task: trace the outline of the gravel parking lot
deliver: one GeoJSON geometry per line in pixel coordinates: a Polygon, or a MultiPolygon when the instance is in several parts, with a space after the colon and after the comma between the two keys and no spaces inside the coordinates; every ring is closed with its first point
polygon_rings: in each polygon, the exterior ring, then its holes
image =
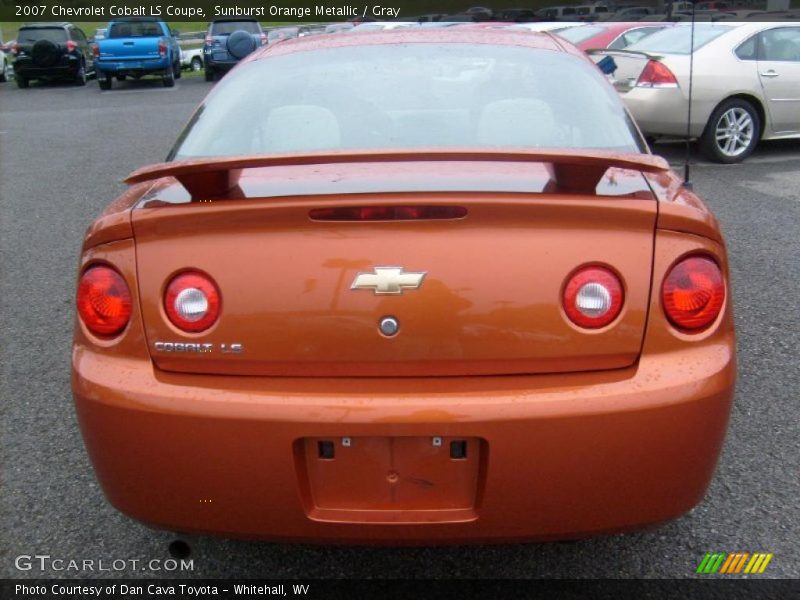
{"type": "MultiPolygon", "coordinates": [[[[89,222],[124,188],[118,181],[136,167],[162,160],[195,106],[212,85],[193,77],[168,90],[157,81],[116,83],[114,91],[101,93],[93,81],[86,88],[37,84],[21,91],[12,83],[0,84],[0,345],[2,354],[0,510],[0,577],[83,576],[162,576],[166,573],[138,569],[104,572],[19,571],[14,565],[17,555],[46,554],[59,559],[167,559],[168,532],[154,532],[123,516],[107,504],[95,480],[77,426],[68,385],[75,274],[82,235],[89,222]]],[[[705,552],[771,552],[775,555],[764,577],[800,577],[800,433],[797,398],[800,367],[798,282],[800,278],[800,142],[766,144],[742,165],[722,166],[699,162],[693,175],[696,190],[707,198],[723,225],[731,256],[739,350],[739,383],[730,428],[719,468],[706,500],[691,513],[654,531],[565,543],[429,548],[372,548],[290,545],[201,538],[190,538],[195,570],[177,574],[194,577],[619,577],[691,577],[705,552]]],[[[655,148],[679,164],[681,147],[661,144],[655,148]]]]}

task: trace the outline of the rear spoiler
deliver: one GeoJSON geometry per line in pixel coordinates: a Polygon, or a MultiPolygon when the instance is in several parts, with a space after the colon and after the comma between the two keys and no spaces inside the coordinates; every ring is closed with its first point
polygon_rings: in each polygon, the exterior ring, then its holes
{"type": "Polygon", "coordinates": [[[140,168],[129,175],[123,182],[133,184],[169,177],[176,178],[189,193],[193,200],[224,198],[237,188],[243,170],[257,168],[307,165],[410,162],[487,162],[516,162],[549,163],[553,180],[560,192],[594,194],[598,184],[609,168],[629,169],[650,173],[659,173],[669,171],[667,160],[650,154],[605,152],[586,150],[543,149],[503,151],[471,150],[422,150],[393,151],[332,152],[316,153],[257,155],[193,159],[167,162],[140,168]]]}
{"type": "Polygon", "coordinates": [[[650,52],[621,49],[612,49],[598,48],[596,49],[589,49],[585,51],[586,54],[592,56],[596,55],[627,56],[650,59],[651,60],[659,60],[663,58],[663,55],[650,52]]]}

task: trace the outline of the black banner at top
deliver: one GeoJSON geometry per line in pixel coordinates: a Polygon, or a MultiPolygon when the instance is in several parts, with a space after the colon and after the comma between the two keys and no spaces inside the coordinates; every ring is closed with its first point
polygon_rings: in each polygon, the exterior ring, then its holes
{"type": "MultiPolygon", "coordinates": [[[[204,21],[227,17],[250,17],[263,22],[324,23],[347,21],[394,20],[448,20],[445,15],[455,20],[491,20],[499,11],[517,8],[534,9],[539,4],[545,5],[544,0],[504,0],[500,2],[481,2],[465,0],[158,0],[0,0],[0,21],[35,22],[49,21],[106,22],[119,17],[158,17],[171,22],[204,21]]],[[[527,12],[522,18],[533,19],[527,12]]]]}

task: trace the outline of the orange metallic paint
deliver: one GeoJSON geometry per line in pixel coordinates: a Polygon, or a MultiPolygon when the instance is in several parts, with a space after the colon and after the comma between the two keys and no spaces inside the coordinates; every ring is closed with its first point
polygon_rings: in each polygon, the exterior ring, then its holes
{"type": "MultiPolygon", "coordinates": [[[[463,171],[490,183],[467,194],[435,187],[458,181],[453,162],[413,164],[420,182],[430,181],[436,193],[401,188],[414,175],[391,164],[246,167],[222,201],[192,203],[167,166],[150,169],[91,226],[85,239],[80,269],[99,262],[113,265],[130,285],[134,310],[128,327],[114,340],[96,338],[77,320],[72,353],[72,386],[80,426],[98,478],[109,500],[124,513],[158,528],[275,540],[395,544],[564,539],[639,528],[680,516],[703,499],[723,443],[735,382],[735,345],[730,288],[717,322],[699,334],[680,333],[666,321],[659,296],[664,276],[680,257],[701,252],[715,258],[729,283],[727,257],[717,222],[700,200],[654,160],[644,174],[611,168],[594,195],[553,189],[554,166],[491,161],[463,171]],[[583,263],[607,264],[624,279],[626,304],[616,322],[594,333],[569,324],[558,301],[565,278],[583,263]],[[201,267],[216,279],[222,294],[222,317],[206,334],[184,335],[168,324],[161,305],[164,286],[174,271],[201,267]],[[421,203],[453,204],[469,208],[466,219],[436,222],[320,223],[307,219],[313,207],[421,203]],[[422,287],[389,300],[362,290],[347,291],[354,272],[389,263],[430,272],[422,287]],[[150,356],[154,340],[169,337],[170,341],[207,338],[218,344],[248,339],[243,356],[150,356]],[[379,337],[375,319],[388,311],[398,313],[402,330],[393,340],[379,337]],[[450,440],[468,441],[466,460],[450,459],[446,449],[450,440]],[[276,195],[299,178],[320,193],[276,195]],[[319,457],[318,441],[337,443],[334,460],[319,457]],[[517,189],[529,177],[537,191],[517,189]],[[381,188],[357,191],[359,181],[381,188]]],[[[412,33],[323,37],[274,45],[245,59],[339,45],[430,41],[430,34],[412,33]]],[[[440,40],[512,44],[560,50],[553,37],[522,34],[442,32],[440,40]]]]}
{"type": "MultiPolygon", "coordinates": [[[[78,322],[73,353],[73,387],[80,425],[99,479],[110,501],[122,511],[152,525],[169,529],[271,539],[384,543],[440,543],[567,538],[640,527],[677,517],[700,501],[712,475],[725,432],[735,377],[735,350],[729,297],[716,324],[696,337],[677,332],[667,323],[656,294],[647,310],[647,329],[638,361],[629,367],[604,371],[472,377],[278,377],[173,373],[156,368],[148,355],[138,295],[141,284],[134,268],[134,242],[129,239],[89,248],[81,263],[109,262],[128,279],[134,295],[134,315],[126,332],[115,342],[96,340],[78,322]],[[454,493],[451,507],[421,501],[392,509],[357,510],[341,485],[315,498],[309,458],[302,450],[305,439],[339,439],[344,436],[391,441],[434,437],[481,439],[480,467],[464,476],[475,485],[467,489],[442,463],[424,476],[438,492],[442,483],[475,493],[471,507],[465,491],[454,493]]],[[[702,251],[716,257],[728,277],[724,248],[711,239],[658,229],[655,236],[652,289],[658,290],[669,267],[681,256],[702,251]]],[[[416,478],[413,469],[397,476],[416,478]]]]}

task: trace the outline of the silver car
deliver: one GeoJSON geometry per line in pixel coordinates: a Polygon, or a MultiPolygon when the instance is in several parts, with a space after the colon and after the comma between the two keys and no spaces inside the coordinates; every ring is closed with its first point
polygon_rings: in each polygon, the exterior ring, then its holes
{"type": "MultiPolygon", "coordinates": [[[[704,153],[717,162],[732,163],[745,159],[762,139],[800,138],[800,22],[756,23],[696,23],[694,43],[693,97],[689,133],[692,138],[697,138],[704,153]]],[[[687,128],[691,26],[681,24],[647,37],[623,50],[592,52],[596,61],[607,55],[612,55],[618,67],[612,77],[614,84],[643,132],[648,136],[686,136],[687,128]]]]}

